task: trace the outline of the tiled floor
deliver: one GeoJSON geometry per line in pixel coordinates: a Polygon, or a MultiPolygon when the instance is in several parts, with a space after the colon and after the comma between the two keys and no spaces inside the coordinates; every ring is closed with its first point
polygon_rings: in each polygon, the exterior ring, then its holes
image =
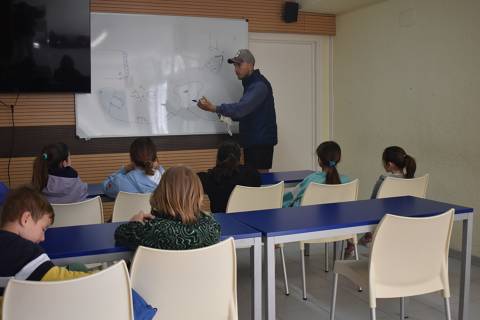
{"type": "MultiPolygon", "coordinates": [[[[309,319],[324,320],[329,319],[330,302],[332,281],[332,272],[327,273],[323,272],[323,245],[312,246],[310,256],[306,258],[308,301],[303,301],[302,296],[300,255],[297,244],[288,244],[285,248],[290,294],[289,296],[284,295],[284,288],[280,262],[277,259],[277,319],[289,319],[298,320],[309,319]]],[[[353,284],[344,278],[340,278],[337,302],[336,320],[369,319],[368,295],[366,291],[359,293],[353,284]]],[[[407,314],[410,320],[430,320],[445,319],[443,300],[439,293],[407,299],[407,314]]],[[[238,266],[238,287],[239,319],[250,319],[250,288],[249,265],[249,250],[237,250],[238,266]]],[[[473,265],[471,279],[470,319],[480,319],[480,268],[473,265]]],[[[458,300],[460,269],[460,260],[450,259],[450,282],[452,294],[451,303],[453,319],[457,319],[458,311],[458,300]]],[[[399,299],[382,299],[377,301],[377,319],[399,319],[399,299]]],[[[365,255],[368,250],[361,246],[359,251],[365,255]]]]}

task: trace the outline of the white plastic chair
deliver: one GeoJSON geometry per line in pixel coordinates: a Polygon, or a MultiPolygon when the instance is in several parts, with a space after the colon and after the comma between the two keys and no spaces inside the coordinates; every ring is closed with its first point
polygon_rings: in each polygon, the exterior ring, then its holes
{"type": "Polygon", "coordinates": [[[226,212],[231,213],[245,211],[262,210],[266,209],[281,208],[283,203],[284,182],[282,181],[274,185],[258,187],[250,187],[237,185],[235,187],[230,195],[227,205],[226,212]]]}
{"type": "Polygon", "coordinates": [[[54,320],[112,319],[124,320],[133,320],[133,312],[130,281],[128,276],[128,272],[125,262],[121,261],[107,269],[82,278],[63,281],[26,281],[13,279],[9,281],[4,294],[3,320],[45,319],[54,320]]]}
{"type": "Polygon", "coordinates": [[[237,295],[237,270],[235,245],[232,237],[214,245],[198,249],[186,250],[163,250],[139,246],[135,254],[131,268],[131,279],[132,287],[150,304],[158,309],[155,319],[188,319],[233,320],[238,319],[237,295]]]}
{"type": "Polygon", "coordinates": [[[425,198],[428,186],[429,174],[425,174],[424,176],[409,179],[392,177],[386,177],[379,189],[377,194],[377,198],[383,198],[405,196],[413,196],[421,198],[425,198]]]}
{"type": "Polygon", "coordinates": [[[151,211],[151,207],[150,202],[151,193],[134,193],[124,192],[120,191],[115,200],[112,217],[112,222],[118,222],[129,221],[131,217],[141,211],[148,213],[151,211]]]}
{"type": "Polygon", "coordinates": [[[337,261],[334,267],[334,283],[333,287],[330,319],[333,320],[335,315],[336,298],[338,281],[338,275],[341,274],[358,284],[369,288],[369,299],[371,319],[375,320],[376,298],[400,298],[401,306],[401,319],[404,319],[404,297],[431,293],[437,291],[442,291],[445,301],[446,319],[451,320],[449,300],[450,295],[448,273],[448,253],[454,213],[453,208],[444,213],[436,216],[424,218],[415,218],[403,217],[387,214],[380,222],[373,237],[373,243],[370,261],[337,261]]]}
{"type": "Polygon", "coordinates": [[[99,224],[104,222],[103,209],[101,198],[99,196],[80,202],[65,204],[52,204],[55,215],[54,223],[51,227],[58,227],[93,224],[99,224]]]}
{"type": "MultiPolygon", "coordinates": [[[[348,183],[330,185],[324,184],[320,184],[312,182],[307,187],[301,201],[301,206],[352,201],[357,201],[359,184],[359,180],[356,179],[348,183]]],[[[341,236],[304,241],[300,242],[302,269],[303,299],[307,300],[306,291],[305,256],[305,245],[324,243],[325,245],[325,271],[328,272],[328,243],[335,243],[338,241],[342,241],[342,247],[341,254],[342,260],[344,255],[344,241],[352,238],[355,248],[355,257],[358,261],[357,239],[356,234],[341,236]]],[[[336,258],[336,250],[334,250],[334,262],[336,258]]]]}
{"type": "MultiPolygon", "coordinates": [[[[273,185],[258,187],[251,187],[236,185],[231,194],[227,204],[226,213],[232,213],[236,212],[260,210],[269,209],[282,208],[284,188],[284,183],[283,181],[273,185]]],[[[284,244],[280,244],[275,246],[280,250],[285,287],[285,294],[289,296],[289,290],[284,251],[284,244]]]]}

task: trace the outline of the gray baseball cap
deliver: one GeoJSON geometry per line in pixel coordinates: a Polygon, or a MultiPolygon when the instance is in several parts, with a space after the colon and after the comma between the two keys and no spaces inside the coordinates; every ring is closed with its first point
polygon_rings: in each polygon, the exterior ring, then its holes
{"type": "Polygon", "coordinates": [[[240,49],[237,53],[235,57],[229,59],[226,61],[230,64],[237,63],[239,64],[243,62],[248,63],[254,65],[255,63],[255,59],[252,53],[247,49],[240,49]]]}

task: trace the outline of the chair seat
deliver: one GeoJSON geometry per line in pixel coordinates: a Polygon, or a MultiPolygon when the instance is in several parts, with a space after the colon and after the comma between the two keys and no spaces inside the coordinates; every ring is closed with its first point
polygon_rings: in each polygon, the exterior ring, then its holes
{"type": "Polygon", "coordinates": [[[334,242],[347,240],[352,239],[355,245],[356,243],[357,245],[357,238],[355,234],[351,234],[353,235],[344,235],[335,237],[323,238],[316,239],[305,241],[299,241],[300,249],[304,249],[304,245],[307,244],[313,244],[330,243],[334,242]]]}
{"type": "Polygon", "coordinates": [[[342,275],[346,277],[356,284],[362,287],[367,288],[369,285],[369,261],[365,260],[358,260],[360,261],[352,260],[336,260],[334,267],[334,272],[342,275]]]}

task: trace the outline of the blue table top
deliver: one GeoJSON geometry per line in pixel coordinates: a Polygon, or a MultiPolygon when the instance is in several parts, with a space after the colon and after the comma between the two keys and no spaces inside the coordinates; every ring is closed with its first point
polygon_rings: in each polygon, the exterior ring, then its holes
{"type": "Polygon", "coordinates": [[[407,196],[392,198],[367,200],[291,208],[276,209],[230,214],[236,219],[260,231],[267,236],[276,236],[317,231],[377,224],[386,213],[412,217],[424,217],[439,214],[453,208],[457,210],[455,214],[473,212],[473,209],[456,205],[407,196]]]}
{"type": "Polygon", "coordinates": [[[87,190],[88,194],[88,198],[92,198],[98,196],[104,196],[103,184],[102,183],[99,183],[95,184],[88,184],[87,190]]]}
{"type": "MultiPolygon", "coordinates": [[[[67,227],[51,228],[46,231],[45,240],[41,245],[52,260],[53,259],[115,253],[130,251],[127,247],[119,246],[115,245],[114,235],[116,228],[126,222],[120,222],[116,223],[111,223],[77,226],[67,227]]],[[[261,233],[257,230],[253,229],[225,214],[214,214],[214,216],[221,226],[221,240],[231,237],[237,240],[256,237],[260,237],[261,233]]]]}
{"type": "Polygon", "coordinates": [[[265,173],[261,174],[261,181],[262,185],[271,185],[279,183],[280,181],[284,181],[286,183],[297,183],[301,182],[304,178],[315,171],[309,170],[298,170],[300,171],[295,171],[275,172],[265,173]]]}

